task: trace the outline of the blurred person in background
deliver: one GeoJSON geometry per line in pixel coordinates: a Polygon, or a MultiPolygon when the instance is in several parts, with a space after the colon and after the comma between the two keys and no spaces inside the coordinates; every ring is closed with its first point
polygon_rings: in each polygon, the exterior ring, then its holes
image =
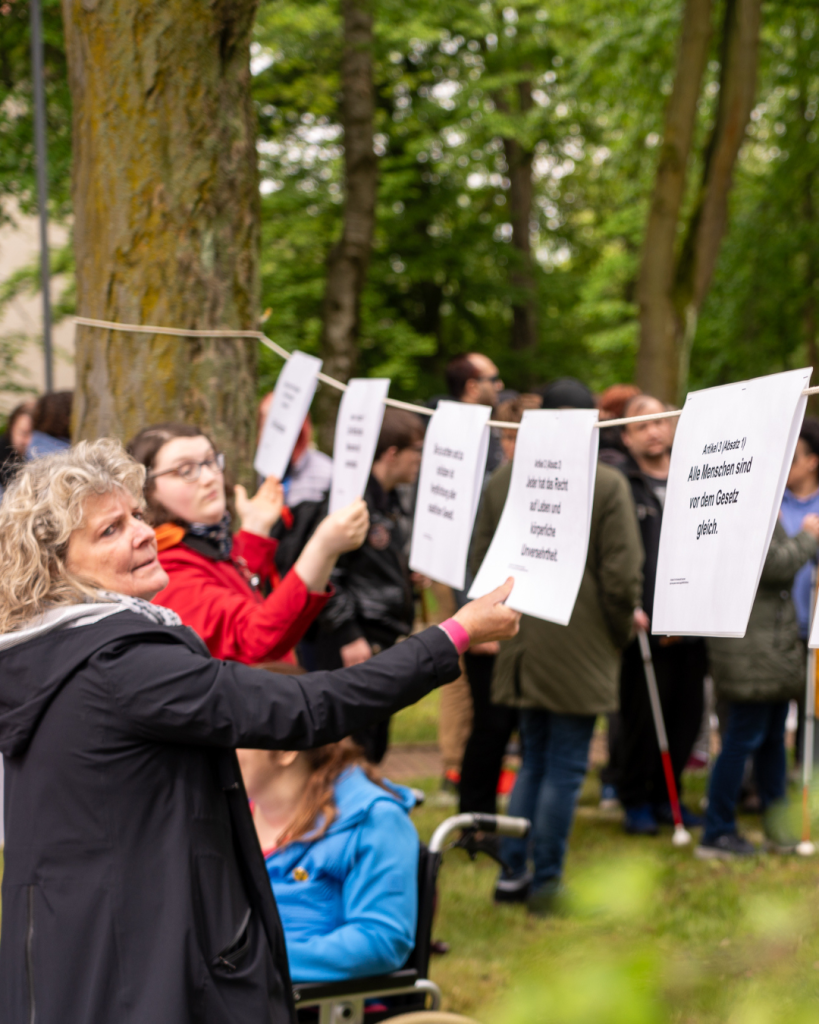
{"type": "MultiPolygon", "coordinates": [[[[473,352],[453,358],[447,365],[445,373],[450,400],[473,404],[487,405],[494,410],[498,401],[498,396],[504,386],[497,366],[485,355],[473,352]]],[[[491,474],[501,464],[503,456],[497,429],[491,429],[486,469],[487,475],[491,474]]]]}
{"type": "MultiPolygon", "coordinates": [[[[524,411],[542,408],[542,399],[540,395],[532,393],[522,393],[499,403],[495,410],[494,419],[500,422],[520,423],[524,411]]],[[[518,430],[499,428],[499,437],[503,455],[502,464],[510,463],[513,459],[518,430]]]]}
{"type": "MultiPolygon", "coordinates": [[[[444,764],[442,789],[453,794],[459,791],[463,758],[472,727],[473,711],[469,685],[464,672],[461,677],[441,690],[439,717],[439,746],[444,764]]],[[[484,404],[494,410],[504,386],[498,368],[491,359],[480,353],[471,352],[454,357],[447,365],[445,372],[449,399],[470,404],[484,404]]],[[[499,430],[491,427],[484,479],[484,486],[494,470],[502,463],[504,457],[499,430]]],[[[464,591],[451,590],[455,608],[465,603],[471,580],[468,574],[464,591]]]]}
{"type": "Polygon", "coordinates": [[[9,415],[5,432],[0,437],[0,488],[4,488],[19,467],[25,460],[28,448],[32,438],[34,401],[26,401],[15,407],[9,415]]]}
{"type": "MultiPolygon", "coordinates": [[[[473,711],[472,727],[463,756],[460,784],[460,811],[495,814],[497,810],[497,789],[507,745],[517,722],[517,710],[510,706],[493,704],[491,700],[491,687],[495,658],[499,651],[499,644],[493,643],[470,649],[464,656],[464,664],[471,695],[473,711]]],[[[495,415],[499,422],[520,423],[525,410],[541,408],[541,396],[533,394],[524,394],[498,404],[495,415]]],[[[500,428],[500,441],[504,456],[504,464],[512,462],[518,430],[500,428]]],[[[489,845],[495,846],[494,837],[489,837],[489,845]]]]}
{"type": "MultiPolygon", "coordinates": [[[[534,823],[530,839],[502,839],[501,856],[507,866],[496,884],[495,899],[500,902],[526,902],[531,913],[543,915],[556,911],[560,901],[563,865],[577,801],[587,769],[590,744],[597,715],[615,711],[621,652],[631,638],[635,611],[641,599],[643,548],[629,488],[623,475],[609,466],[598,465],[594,491],[587,561],[574,610],[567,627],[523,615],[518,642],[501,643],[494,667],[491,701],[518,708],[523,761],[509,803],[508,814],[529,818],[534,823]],[[528,869],[529,850],[533,855],[534,871],[528,869]]],[[[495,473],[484,491],[476,522],[471,567],[477,572],[495,533],[508,492],[512,467],[508,464],[495,473]]],[[[543,388],[543,408],[595,408],[591,392],[580,382],[566,377],[543,388]]]]}
{"type": "Polygon", "coordinates": [[[292,659],[291,650],[329,600],[328,580],[339,554],[361,544],[368,526],[366,508],[360,500],[322,521],[289,573],[280,581],[275,570],[276,543],[268,534],[283,510],[282,486],[272,477],[265,481],[251,500],[242,486],[233,489],[241,528],[233,535],[225,488],[224,458],[198,426],[170,423],[147,427],[132,440],[127,450],[146,470],[145,495],[149,518],[156,531],[160,562],[170,581],[155,598],[155,603],[172,610],[204,640],[213,657],[255,664],[292,659]]]}
{"type": "Polygon", "coordinates": [[[804,692],[806,648],[800,639],[797,616],[790,593],[797,571],[816,556],[819,537],[819,515],[812,513],[804,517],[800,532],[789,538],[781,522],[777,521],[744,638],[707,638],[709,663],[718,698],[727,703],[728,715],[722,738],[722,749],[712,769],[703,837],[694,854],[701,859],[725,859],[755,855],[757,849],[736,830],[736,809],[748,757],[753,757],[755,783],[761,806],[765,834],[770,845],[779,852],[793,852],[799,839],[790,825],[786,811],[786,768],[785,727],[790,701],[804,692]]]}
{"type": "MultiPolygon", "coordinates": [[[[406,518],[396,489],[399,484],[415,484],[420,469],[424,431],[422,420],[415,413],[386,407],[371,472],[364,497],[369,515],[369,526],[362,544],[339,559],[331,577],[335,592],[320,617],[316,642],[318,668],[352,667],[366,661],[379,651],[387,649],[412,632],[415,608],[413,585],[408,567],[406,518]]],[[[362,746],[370,763],[379,763],[387,750],[390,719],[386,719],[355,738],[362,746]]]]}
{"type": "MultiPolygon", "coordinates": [[[[308,413],[297,438],[289,464],[282,482],[285,503],[291,509],[304,502],[321,502],[329,492],[331,487],[333,462],[331,457],[315,448],[312,442],[313,427],[311,417],[308,413]]],[[[260,440],[263,427],[273,396],[271,391],[260,402],[258,413],[258,440],[260,440]]]]}
{"type": "MultiPolygon", "coordinates": [[[[799,435],[783,498],[780,514],[780,520],[788,536],[796,536],[801,530],[804,517],[809,514],[819,514],[819,420],[813,417],[805,417],[799,435]]],[[[807,644],[815,595],[815,576],[817,559],[813,558],[800,568],[794,579],[792,597],[795,606],[800,639],[807,644]]],[[[796,762],[801,764],[804,733],[804,692],[798,697],[799,713],[796,741],[796,762]]],[[[819,746],[814,751],[815,760],[819,760],[819,746]]]]}
{"type": "MultiPolygon", "coordinates": [[[[633,384],[616,384],[609,387],[596,398],[601,421],[623,418],[626,406],[633,398],[641,393],[640,388],[633,384]]],[[[622,440],[622,427],[601,427],[599,431],[600,436],[599,447],[599,460],[621,470],[629,461],[628,452],[622,440]]]]}
{"type": "Polygon", "coordinates": [[[73,400],[73,392],[69,391],[45,393],[35,403],[33,414],[33,430],[27,451],[27,459],[35,459],[71,447],[71,423],[73,400]]]}
{"type": "MultiPolygon", "coordinates": [[[[629,457],[622,470],[628,478],[640,526],[645,555],[641,626],[648,632],[677,789],[682,798],[681,776],[698,736],[702,722],[707,655],[704,639],[695,637],[654,637],[650,632],[662,520],[670,458],[670,435],[666,418],[623,425],[621,429],[622,442],[629,457]]],[[[674,823],[653,719],[639,642],[635,638],[624,651],[620,676],[620,766],[618,794],[625,811],[624,827],[629,834],[656,835],[660,824],[674,823]]],[[[624,408],[625,417],[665,412],[663,402],[644,394],[633,397],[624,408]]],[[[682,805],[682,814],[686,828],[702,824],[702,819],[682,805]]]]}
{"type": "MultiPolygon", "coordinates": [[[[795,536],[802,531],[802,524],[807,514],[819,514],[819,420],[807,416],[803,422],[789,473],[781,507],[780,520],[788,536],[795,536]]],[[[796,611],[800,638],[806,643],[810,628],[810,617],[813,601],[812,577],[817,560],[811,559],[797,571],[794,580],[792,595],[796,611]]]]}

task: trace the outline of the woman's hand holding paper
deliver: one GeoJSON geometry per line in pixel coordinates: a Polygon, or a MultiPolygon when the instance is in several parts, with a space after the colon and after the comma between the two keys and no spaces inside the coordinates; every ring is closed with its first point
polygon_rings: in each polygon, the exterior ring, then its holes
{"type": "Polygon", "coordinates": [[[503,584],[484,596],[472,601],[459,610],[454,617],[466,630],[473,644],[483,643],[487,641],[509,639],[518,632],[521,614],[508,607],[504,603],[512,591],[514,584],[514,577],[509,577],[503,584]]]}

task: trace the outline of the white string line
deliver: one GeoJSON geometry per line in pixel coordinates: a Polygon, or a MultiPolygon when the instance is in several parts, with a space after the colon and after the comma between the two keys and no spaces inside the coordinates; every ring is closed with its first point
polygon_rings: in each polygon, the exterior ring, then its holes
{"type": "MultiPolygon", "coordinates": [[[[126,332],[192,337],[254,338],[285,360],[289,359],[291,353],[267,337],[263,332],[257,331],[215,329],[184,329],[119,323],[78,316],[73,316],[75,324],[126,332]]],[[[681,416],[682,409],[630,417],[598,421],[594,426],[600,429],[681,416]]],[[[427,416],[433,416],[433,409],[386,397],[383,401],[385,405],[427,416]]],[[[320,372],[316,375],[318,380],[343,392],[347,390],[348,385],[320,372]]],[[[488,420],[488,426],[506,429],[520,429],[521,423],[488,420]]],[[[807,396],[819,394],[819,386],[802,390],[802,394],[807,396]]]]}

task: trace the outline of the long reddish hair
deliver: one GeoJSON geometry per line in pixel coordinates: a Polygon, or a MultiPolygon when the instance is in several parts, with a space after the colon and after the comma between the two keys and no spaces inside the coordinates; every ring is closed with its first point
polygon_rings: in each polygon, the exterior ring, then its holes
{"type": "Polygon", "coordinates": [[[299,756],[305,757],[310,769],[310,777],[295,815],[279,845],[279,849],[310,834],[311,841],[324,835],[339,813],[334,798],[334,786],[337,779],[348,767],[357,766],[361,768],[369,780],[382,788],[391,796],[396,797],[374,767],[365,761],[361,748],[348,739],[303,752],[299,756]]]}

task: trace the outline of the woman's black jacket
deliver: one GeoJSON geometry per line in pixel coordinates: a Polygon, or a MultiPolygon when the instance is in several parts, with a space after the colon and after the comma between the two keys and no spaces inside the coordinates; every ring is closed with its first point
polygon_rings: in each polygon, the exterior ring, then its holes
{"type": "Polygon", "coordinates": [[[188,628],[156,625],[128,610],[95,623],[51,632],[0,652],[0,747],[5,757],[5,852],[0,949],[0,1015],[4,1024],[261,1024],[293,1021],[294,1016],[283,934],[234,753],[236,747],[306,749],[337,740],[413,702],[460,672],[455,648],[443,631],[433,627],[356,668],[286,677],[213,658],[188,628]]]}

